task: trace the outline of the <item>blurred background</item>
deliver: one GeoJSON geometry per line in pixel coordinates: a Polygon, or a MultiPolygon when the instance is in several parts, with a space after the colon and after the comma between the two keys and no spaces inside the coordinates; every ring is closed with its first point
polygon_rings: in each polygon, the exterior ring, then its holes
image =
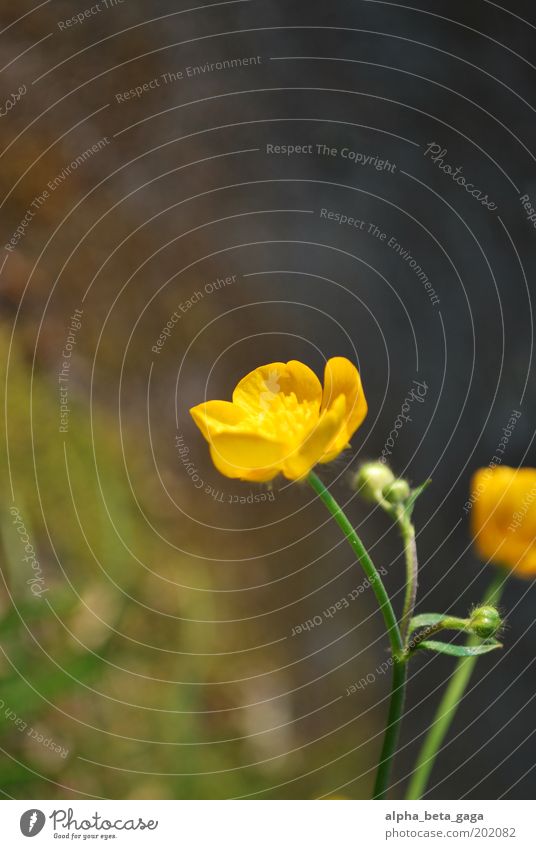
{"type": "MultiPolygon", "coordinates": [[[[481,598],[492,576],[470,548],[470,473],[491,462],[511,417],[503,463],[535,465],[532,306],[536,235],[529,206],[536,206],[534,125],[536,20],[530,2],[430,2],[242,0],[207,4],[102,0],[94,6],[60,1],[16,4],[0,2],[1,227],[0,334],[3,394],[0,626],[0,788],[5,798],[368,798],[386,715],[390,676],[380,671],[389,649],[381,617],[348,546],[307,487],[276,479],[272,488],[226,480],[215,470],[187,409],[207,398],[229,398],[238,378],[262,363],[300,358],[321,375],[325,359],[339,354],[359,363],[370,412],[348,452],[320,473],[357,525],[400,609],[404,582],[400,543],[385,517],[356,498],[347,480],[360,461],[382,455],[413,482],[434,478],[416,510],[421,567],[419,609],[463,614],[481,598]],[[406,402],[410,420],[392,437],[395,420],[406,402]]],[[[534,589],[512,577],[503,597],[505,651],[482,658],[431,779],[430,798],[533,798],[535,786],[534,695],[534,589]]],[[[392,796],[400,798],[453,659],[425,654],[414,662],[392,796]]]]}

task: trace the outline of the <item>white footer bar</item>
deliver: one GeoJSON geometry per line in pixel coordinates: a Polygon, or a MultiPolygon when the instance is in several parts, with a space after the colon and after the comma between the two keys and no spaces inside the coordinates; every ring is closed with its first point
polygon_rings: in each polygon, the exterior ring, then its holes
{"type": "Polygon", "coordinates": [[[45,847],[71,844],[126,847],[137,846],[165,848],[170,847],[233,849],[329,849],[333,847],[406,847],[413,849],[436,847],[465,849],[469,845],[533,849],[536,845],[536,829],[532,817],[534,803],[529,801],[482,801],[382,802],[342,800],[306,801],[84,801],[5,801],[0,803],[1,845],[9,848],[23,846],[45,847]]]}

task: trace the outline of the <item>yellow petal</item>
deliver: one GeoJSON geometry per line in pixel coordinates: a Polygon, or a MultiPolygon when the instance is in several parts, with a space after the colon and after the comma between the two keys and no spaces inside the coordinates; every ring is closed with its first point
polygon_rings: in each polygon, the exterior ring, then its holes
{"type": "Polygon", "coordinates": [[[348,442],[365,417],[368,409],[359,373],[355,366],[347,359],[342,356],[329,359],[325,367],[323,396],[321,410],[329,409],[342,393],[346,399],[346,419],[345,423],[347,432],[345,441],[348,442]]]}
{"type": "Polygon", "coordinates": [[[472,512],[471,516],[473,537],[481,558],[509,568],[526,577],[536,576],[536,469],[528,468],[515,469],[506,466],[479,469],[472,478],[471,487],[472,512]]]}
{"type": "Polygon", "coordinates": [[[297,361],[291,361],[287,363],[276,362],[259,367],[248,374],[237,385],[233,393],[233,403],[250,413],[256,415],[269,409],[271,401],[280,394],[287,395],[295,394],[298,403],[309,402],[315,402],[320,405],[322,394],[320,382],[314,372],[305,365],[297,361]]]}
{"type": "Polygon", "coordinates": [[[348,435],[344,420],[340,426],[331,443],[327,446],[325,451],[319,459],[319,463],[325,464],[333,461],[337,457],[346,449],[350,447],[348,435]]]}
{"type": "Polygon", "coordinates": [[[210,442],[211,436],[242,424],[246,418],[244,411],[234,405],[230,402],[214,400],[202,403],[190,409],[190,413],[196,424],[201,431],[206,440],[210,442]]]}
{"type": "Polygon", "coordinates": [[[285,394],[295,393],[297,398],[298,402],[316,402],[321,403],[322,395],[322,387],[318,378],[314,372],[306,365],[296,360],[292,360],[287,363],[288,381],[288,387],[282,387],[285,394]]]}
{"type": "Polygon", "coordinates": [[[210,440],[212,460],[220,472],[228,477],[249,480],[269,480],[277,474],[286,452],[285,446],[281,445],[278,441],[267,438],[254,432],[243,432],[235,431],[215,434],[210,440]]]}
{"type": "Polygon", "coordinates": [[[288,479],[295,480],[305,477],[308,473],[320,460],[333,440],[344,425],[346,410],[346,401],[344,396],[340,395],[338,399],[331,405],[330,409],[321,414],[316,424],[301,445],[289,456],[284,460],[283,473],[288,479]]]}
{"type": "Polygon", "coordinates": [[[516,573],[523,577],[530,578],[536,577],[536,552],[533,545],[527,550],[525,550],[516,573]]]}
{"type": "Polygon", "coordinates": [[[217,453],[211,445],[210,452],[212,461],[216,469],[223,475],[230,478],[238,478],[245,481],[256,482],[258,483],[272,480],[280,473],[281,469],[277,466],[260,469],[237,470],[236,466],[227,463],[221,454],[217,453]]]}

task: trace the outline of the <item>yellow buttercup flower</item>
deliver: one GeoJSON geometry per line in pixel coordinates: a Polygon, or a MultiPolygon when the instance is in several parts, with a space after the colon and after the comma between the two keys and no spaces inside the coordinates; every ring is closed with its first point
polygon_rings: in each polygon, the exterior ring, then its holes
{"type": "Polygon", "coordinates": [[[472,531],[477,549],[481,557],[516,571],[516,574],[527,577],[536,576],[536,468],[523,468],[517,469],[504,466],[499,467],[479,469],[474,475],[472,481],[472,492],[475,500],[472,510],[472,531]]]}
{"type": "Polygon", "coordinates": [[[323,388],[312,370],[300,362],[274,363],[259,367],[244,377],[235,388],[231,402],[214,400],[200,404],[189,411],[210,446],[211,457],[217,469],[227,477],[253,481],[268,481],[280,473],[290,480],[302,479],[318,463],[329,463],[347,447],[352,436],[366,416],[367,408],[359,373],[353,364],[344,357],[335,357],[326,362],[323,388]]]}

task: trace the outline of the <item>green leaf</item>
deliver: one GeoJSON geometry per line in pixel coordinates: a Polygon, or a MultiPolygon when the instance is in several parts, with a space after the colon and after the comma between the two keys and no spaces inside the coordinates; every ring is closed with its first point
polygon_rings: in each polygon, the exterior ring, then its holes
{"type": "Polygon", "coordinates": [[[411,631],[424,626],[436,625],[445,618],[445,614],[435,613],[423,613],[412,618],[410,622],[410,631],[411,631]]]}
{"type": "Polygon", "coordinates": [[[457,645],[453,643],[447,643],[431,640],[426,640],[419,643],[415,649],[425,649],[458,657],[464,657],[481,655],[502,647],[502,644],[497,641],[486,642],[479,645],[470,646],[466,645],[457,645]]]}
{"type": "Polygon", "coordinates": [[[412,490],[410,495],[405,505],[405,512],[408,519],[410,519],[412,515],[416,501],[424,491],[431,483],[433,479],[428,479],[412,490]]]}

